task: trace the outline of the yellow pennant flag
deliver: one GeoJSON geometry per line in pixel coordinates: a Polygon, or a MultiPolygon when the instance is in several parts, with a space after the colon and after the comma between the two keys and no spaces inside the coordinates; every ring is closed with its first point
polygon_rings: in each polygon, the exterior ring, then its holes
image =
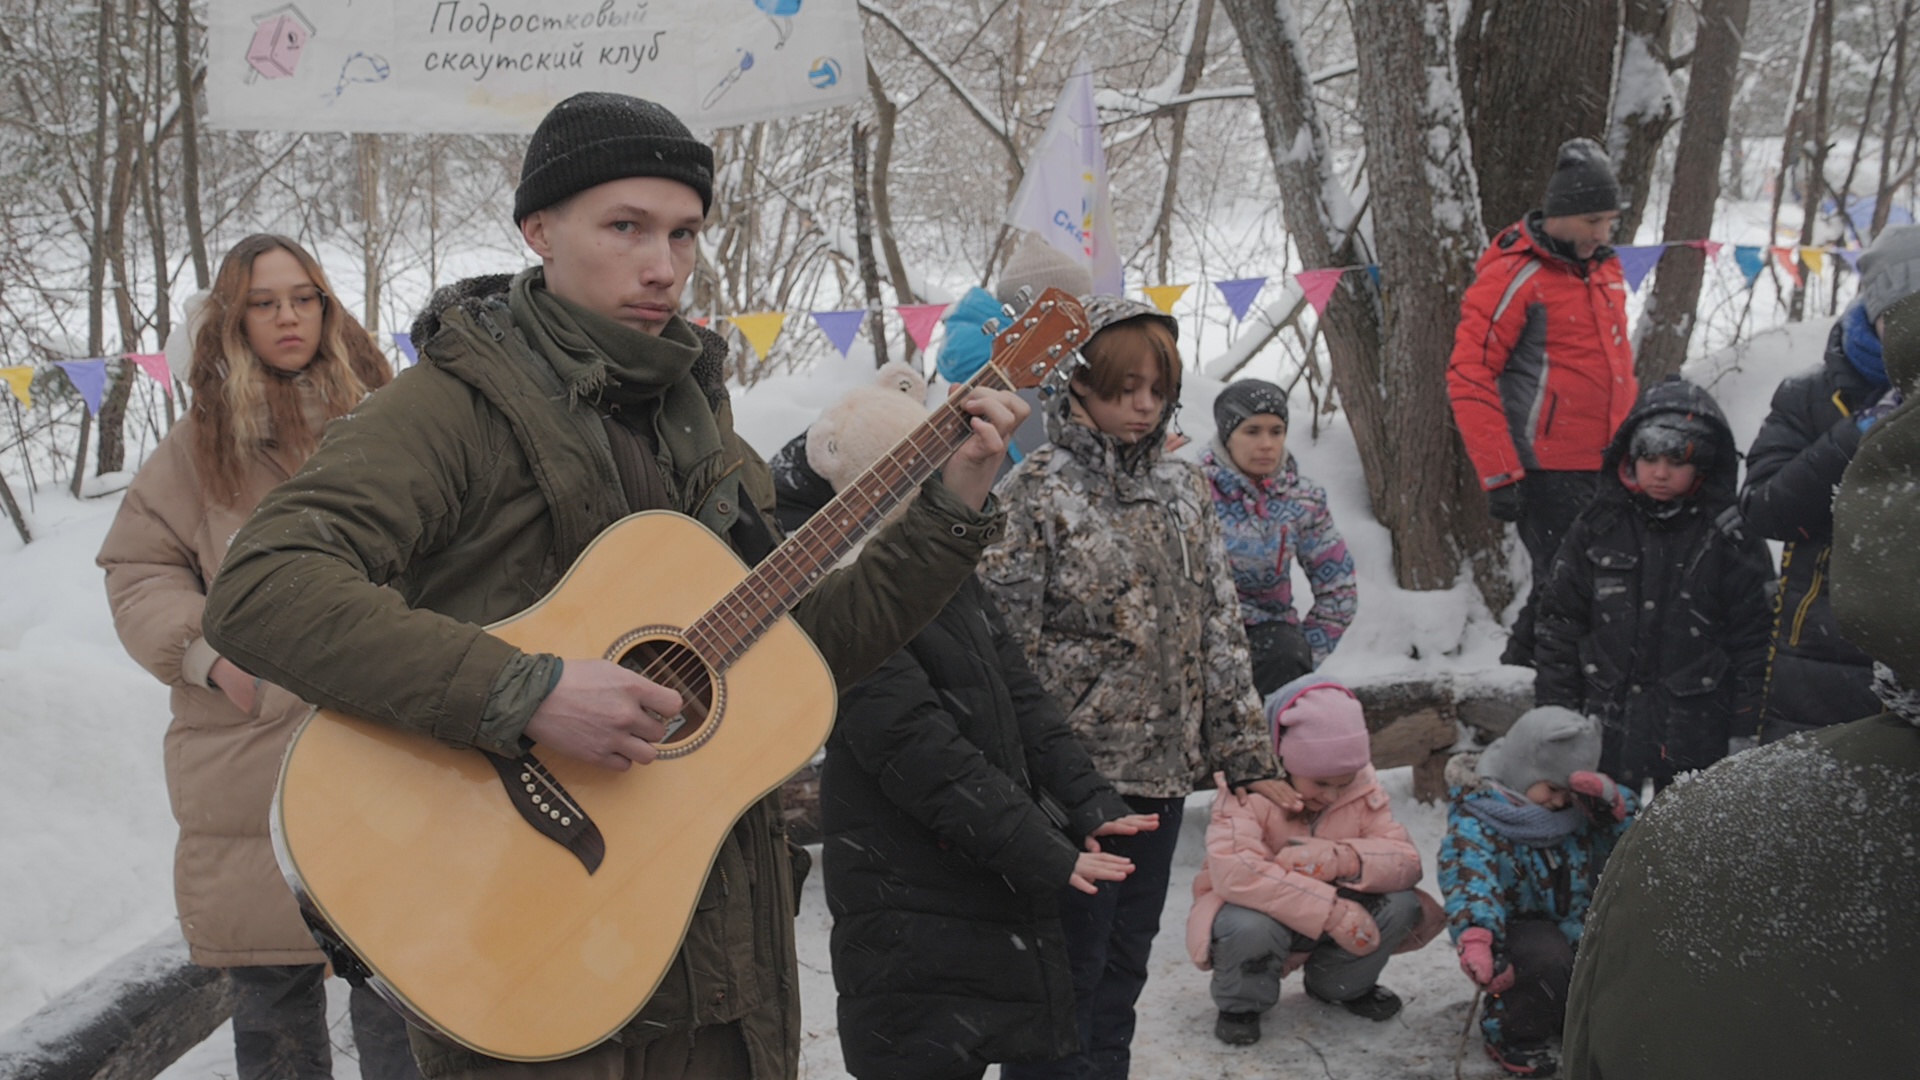
{"type": "Polygon", "coordinates": [[[1821,274],[1824,266],[1825,249],[1811,246],[1802,246],[1798,251],[1807,268],[1814,274],[1821,274]]]}
{"type": "Polygon", "coordinates": [[[1188,284],[1143,287],[1143,291],[1151,302],[1163,313],[1172,315],[1172,308],[1190,287],[1188,284]]]}
{"type": "Polygon", "coordinates": [[[725,316],[742,334],[763,363],[767,359],[771,346],[778,336],[786,317],[785,312],[760,312],[725,316]]]}
{"type": "Polygon", "coordinates": [[[23,407],[32,408],[30,388],[35,369],[30,366],[0,367],[0,380],[4,380],[23,407]]]}

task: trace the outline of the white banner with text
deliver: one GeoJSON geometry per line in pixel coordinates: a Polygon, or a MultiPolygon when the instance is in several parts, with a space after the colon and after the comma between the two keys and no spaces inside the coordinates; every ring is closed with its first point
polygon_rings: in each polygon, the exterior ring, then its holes
{"type": "Polygon", "coordinates": [[[626,93],[660,102],[698,131],[787,116],[858,101],[867,93],[858,0],[299,0],[270,7],[270,0],[211,0],[207,90],[211,125],[226,129],[334,132],[529,133],[553,104],[579,91],[596,90],[626,93]]]}

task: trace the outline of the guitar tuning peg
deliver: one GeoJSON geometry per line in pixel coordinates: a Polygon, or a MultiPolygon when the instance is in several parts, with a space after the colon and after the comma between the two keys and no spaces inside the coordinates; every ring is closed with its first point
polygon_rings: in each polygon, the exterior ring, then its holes
{"type": "Polygon", "coordinates": [[[1014,318],[1018,316],[1019,312],[1011,303],[1001,305],[1001,311],[1007,318],[1014,318]]]}
{"type": "Polygon", "coordinates": [[[998,333],[1000,329],[1000,320],[996,318],[989,318],[983,322],[981,330],[984,335],[991,337],[998,333]]]}

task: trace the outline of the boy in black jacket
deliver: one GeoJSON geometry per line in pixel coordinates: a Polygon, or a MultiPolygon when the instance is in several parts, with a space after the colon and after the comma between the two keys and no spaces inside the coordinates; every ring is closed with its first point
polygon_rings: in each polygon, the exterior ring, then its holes
{"type": "Polygon", "coordinates": [[[1746,529],[1735,506],[1738,460],[1730,430],[1719,408],[1707,391],[1675,376],[1646,389],[1608,447],[1599,491],[1571,528],[1554,562],[1542,603],[1537,651],[1536,704],[1570,707],[1598,719],[1604,728],[1600,770],[1636,791],[1645,779],[1664,787],[1679,772],[1702,768],[1725,756],[1730,734],[1751,732],[1762,688],[1769,623],[1765,586],[1773,567],[1763,540],[1746,529]]]}
{"type": "MultiPolygon", "coordinates": [[[[841,1043],[847,1070],[861,1080],[956,1080],[981,1077],[991,1062],[1058,1059],[1079,1049],[1074,991],[1056,899],[1062,884],[1093,892],[1095,882],[1129,875],[1131,861],[1101,850],[1098,838],[1156,829],[1155,816],[1134,814],[1103,777],[1033,674],[984,587],[975,579],[963,586],[934,621],[870,676],[843,690],[821,775],[825,892],[834,923],[830,942],[841,1043]]],[[[924,419],[925,381],[901,364],[882,367],[876,386],[858,388],[827,410],[808,433],[788,444],[772,463],[782,525],[795,529],[924,419]]]]}

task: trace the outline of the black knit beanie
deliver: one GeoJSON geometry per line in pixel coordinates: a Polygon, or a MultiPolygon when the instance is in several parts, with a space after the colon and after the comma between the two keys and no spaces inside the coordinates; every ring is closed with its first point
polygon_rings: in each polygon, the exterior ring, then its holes
{"type": "Polygon", "coordinates": [[[1233,431],[1246,420],[1261,413],[1278,416],[1285,425],[1289,422],[1287,397],[1285,391],[1275,383],[1254,379],[1243,379],[1230,384],[1214,399],[1213,410],[1218,441],[1224,446],[1233,431]]]}
{"type": "Polygon", "coordinates": [[[1611,162],[1603,148],[1591,139],[1576,138],[1563,143],[1559,149],[1554,171],[1548,183],[1543,208],[1545,217],[1573,216],[1619,210],[1622,206],[1621,194],[1611,162]]]}
{"type": "Polygon", "coordinates": [[[560,102],[544,117],[530,140],[515,196],[514,217],[516,225],[531,214],[605,182],[632,177],[655,176],[682,182],[699,193],[704,214],[712,202],[713,155],[710,147],[697,139],[675,115],[659,104],[623,94],[584,91],[560,102]]]}

